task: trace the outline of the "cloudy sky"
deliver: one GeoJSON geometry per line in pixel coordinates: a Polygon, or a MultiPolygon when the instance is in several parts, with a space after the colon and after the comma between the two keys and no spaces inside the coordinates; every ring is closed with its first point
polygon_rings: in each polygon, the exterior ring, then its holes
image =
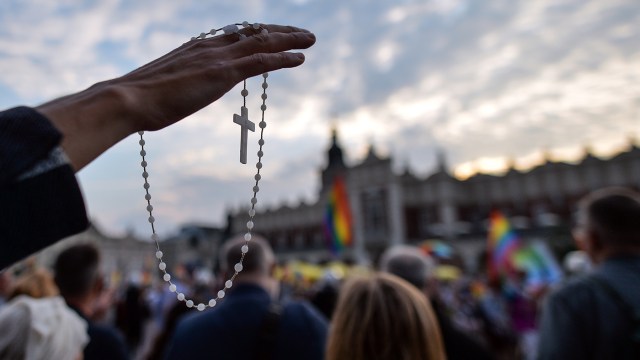
{"type": "MultiPolygon", "coordinates": [[[[620,150],[633,138],[640,141],[640,5],[636,0],[540,0],[533,1],[409,0],[384,1],[364,0],[253,0],[241,1],[7,0],[0,2],[0,108],[39,104],[45,100],[83,89],[96,82],[124,74],[169,51],[203,31],[242,20],[297,25],[311,30],[317,34],[317,45],[306,51],[307,61],[302,67],[270,74],[263,180],[258,200],[261,207],[314,200],[319,186],[317,173],[324,163],[331,125],[337,126],[348,164],[358,163],[372,143],[381,154],[392,156],[398,172],[409,166],[418,176],[426,176],[433,170],[437,148],[445,151],[451,170],[462,176],[473,170],[494,170],[510,158],[522,169],[538,162],[544,152],[557,159],[576,159],[587,144],[603,157],[620,150]]],[[[242,102],[238,87],[216,103],[173,127],[147,135],[150,180],[159,233],[169,234],[184,222],[224,223],[224,211],[249,203],[258,137],[250,135],[249,165],[238,163],[239,129],[231,120],[242,102]]],[[[131,135],[78,174],[92,219],[107,231],[117,234],[132,229],[141,235],[148,232],[137,139],[131,135]]],[[[259,92],[259,78],[249,82],[250,95],[259,92]]]]}

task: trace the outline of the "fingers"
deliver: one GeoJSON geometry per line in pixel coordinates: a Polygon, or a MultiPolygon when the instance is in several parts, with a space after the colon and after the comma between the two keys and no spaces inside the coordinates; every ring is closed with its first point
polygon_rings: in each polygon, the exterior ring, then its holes
{"type": "Polygon", "coordinates": [[[235,70],[231,74],[234,78],[232,81],[236,83],[248,78],[259,75],[263,73],[273,71],[284,68],[290,68],[298,66],[305,62],[305,56],[301,53],[279,52],[277,53],[259,53],[244,57],[230,62],[230,67],[235,70]]]}
{"type": "Polygon", "coordinates": [[[298,49],[305,49],[310,47],[315,43],[316,39],[314,34],[309,32],[291,32],[287,33],[279,32],[274,33],[260,34],[248,37],[228,46],[228,52],[234,57],[242,57],[257,53],[274,53],[298,49]]]}

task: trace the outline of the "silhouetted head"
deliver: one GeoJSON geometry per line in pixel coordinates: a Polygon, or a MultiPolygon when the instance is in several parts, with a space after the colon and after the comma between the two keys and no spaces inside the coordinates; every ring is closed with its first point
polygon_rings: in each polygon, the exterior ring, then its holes
{"type": "Polygon", "coordinates": [[[100,259],[98,248],[91,244],[78,244],[70,247],[62,251],[58,256],[54,265],[54,278],[62,296],[67,299],[72,298],[80,298],[85,297],[91,294],[101,282],[99,267],[100,259]]]}
{"type": "Polygon", "coordinates": [[[579,203],[576,226],[574,230],[574,236],[579,245],[591,256],[594,261],[598,262],[611,255],[624,253],[631,254],[640,253],[640,194],[631,190],[622,188],[607,188],[590,193],[579,203]]]}

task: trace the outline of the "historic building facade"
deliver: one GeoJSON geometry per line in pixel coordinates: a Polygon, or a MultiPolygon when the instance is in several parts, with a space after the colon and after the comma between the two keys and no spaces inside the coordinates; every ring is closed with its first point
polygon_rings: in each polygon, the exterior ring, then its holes
{"type": "MultiPolygon", "coordinates": [[[[622,186],[640,189],[640,148],[632,143],[628,149],[609,159],[601,159],[586,151],[584,159],[574,164],[550,161],[526,171],[518,171],[512,167],[502,176],[479,174],[461,181],[449,173],[443,154],[439,154],[437,170],[426,178],[415,177],[409,170],[399,175],[392,171],[392,159],[380,157],[372,146],[366,158],[354,166],[346,166],[335,130],[331,145],[327,153],[327,164],[320,172],[322,186],[316,202],[258,211],[254,231],[263,235],[270,240],[280,259],[300,258],[312,261],[319,261],[331,257],[324,238],[322,221],[327,200],[327,193],[335,176],[344,176],[353,217],[355,238],[353,248],[344,255],[353,258],[374,259],[389,245],[400,243],[414,243],[428,239],[442,239],[469,252],[466,256],[475,256],[484,246],[489,214],[492,209],[500,209],[510,217],[513,227],[526,235],[544,237],[549,243],[567,241],[576,201],[590,191],[607,186],[622,186]]],[[[248,216],[244,210],[229,215],[229,233],[239,233],[244,230],[248,216]]]]}

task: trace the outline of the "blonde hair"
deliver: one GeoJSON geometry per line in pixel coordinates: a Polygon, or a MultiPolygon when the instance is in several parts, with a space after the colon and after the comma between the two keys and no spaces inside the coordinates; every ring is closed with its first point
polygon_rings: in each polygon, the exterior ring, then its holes
{"type": "Polygon", "coordinates": [[[33,298],[42,298],[55,296],[59,294],[59,292],[52,275],[49,271],[43,268],[37,268],[19,277],[16,281],[9,296],[9,300],[21,295],[26,295],[33,298]]]}
{"type": "Polygon", "coordinates": [[[328,341],[327,360],[438,360],[446,359],[439,326],[431,306],[424,295],[406,281],[394,275],[381,273],[376,273],[367,277],[359,277],[347,280],[341,292],[331,326],[328,341]]]}

